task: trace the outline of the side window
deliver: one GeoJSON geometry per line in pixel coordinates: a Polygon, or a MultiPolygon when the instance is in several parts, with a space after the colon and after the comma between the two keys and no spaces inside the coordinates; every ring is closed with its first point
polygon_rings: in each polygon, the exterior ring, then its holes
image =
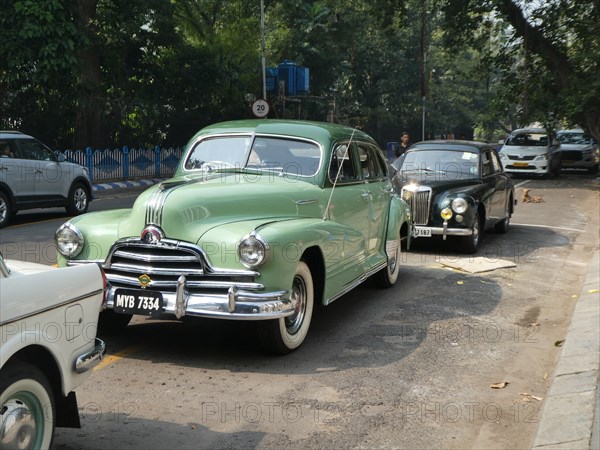
{"type": "Polygon", "coordinates": [[[490,157],[490,153],[491,152],[487,151],[481,154],[482,162],[482,176],[484,177],[493,174],[493,165],[492,161],[490,157]]]}
{"type": "Polygon", "coordinates": [[[356,181],[358,178],[354,162],[354,154],[351,147],[346,144],[338,144],[335,148],[333,153],[329,170],[329,176],[331,181],[334,182],[337,176],[338,182],[343,182],[356,181]]]}
{"type": "Polygon", "coordinates": [[[501,173],[503,169],[497,153],[491,150],[490,154],[495,174],[496,173],[501,173]]]}
{"type": "Polygon", "coordinates": [[[18,155],[14,144],[14,140],[9,140],[5,141],[0,141],[0,157],[3,158],[18,158],[18,155]]]}
{"type": "Polygon", "coordinates": [[[377,155],[378,149],[368,144],[360,143],[358,145],[358,152],[360,164],[362,178],[366,180],[382,178],[386,176],[385,170],[383,170],[378,160],[377,155]]]}
{"type": "Polygon", "coordinates": [[[54,155],[51,151],[38,141],[30,139],[19,140],[20,151],[23,159],[36,160],[41,160],[54,161],[56,160],[54,155]]]}

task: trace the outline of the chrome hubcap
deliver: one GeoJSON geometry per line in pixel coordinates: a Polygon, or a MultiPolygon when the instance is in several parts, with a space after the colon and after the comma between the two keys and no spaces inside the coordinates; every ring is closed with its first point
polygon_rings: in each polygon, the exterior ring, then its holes
{"type": "Polygon", "coordinates": [[[26,449],[33,448],[36,443],[37,429],[36,419],[34,414],[26,403],[18,399],[10,399],[2,405],[0,412],[0,447],[3,449],[26,449]]]}
{"type": "Polygon", "coordinates": [[[285,318],[285,322],[286,328],[289,334],[296,334],[302,326],[306,310],[307,296],[307,290],[304,281],[301,277],[297,276],[294,279],[291,296],[291,300],[294,307],[294,313],[291,315],[285,318]]]}

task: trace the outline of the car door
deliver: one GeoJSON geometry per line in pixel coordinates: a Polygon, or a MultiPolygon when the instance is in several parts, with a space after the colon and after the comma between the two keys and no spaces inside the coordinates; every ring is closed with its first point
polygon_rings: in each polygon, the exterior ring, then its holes
{"type": "Polygon", "coordinates": [[[364,188],[368,198],[367,217],[369,228],[368,239],[366,242],[366,249],[369,268],[377,265],[381,260],[379,250],[383,248],[382,243],[385,237],[386,222],[391,194],[391,184],[387,176],[386,171],[378,157],[379,150],[371,144],[367,143],[358,143],[357,147],[362,179],[365,183],[364,188]]]}
{"type": "Polygon", "coordinates": [[[495,223],[504,216],[506,184],[507,180],[502,174],[502,169],[501,164],[495,152],[490,149],[482,150],[481,156],[482,170],[482,178],[485,188],[482,197],[485,207],[488,222],[495,223]]]}
{"type": "Polygon", "coordinates": [[[343,235],[336,237],[335,242],[340,243],[341,248],[326,249],[326,257],[330,257],[333,263],[333,271],[330,275],[333,280],[343,286],[362,275],[367,267],[367,242],[369,238],[369,226],[368,211],[370,199],[368,191],[358,171],[357,155],[355,145],[344,142],[335,144],[329,168],[329,187],[326,191],[326,195],[331,196],[328,214],[329,219],[341,225],[343,235]]]}
{"type": "Polygon", "coordinates": [[[66,178],[61,166],[53,152],[40,142],[34,139],[25,139],[20,141],[21,152],[26,158],[28,166],[28,170],[32,171],[31,176],[33,181],[35,195],[37,201],[46,202],[56,200],[67,196],[68,186],[65,186],[66,178]]]}

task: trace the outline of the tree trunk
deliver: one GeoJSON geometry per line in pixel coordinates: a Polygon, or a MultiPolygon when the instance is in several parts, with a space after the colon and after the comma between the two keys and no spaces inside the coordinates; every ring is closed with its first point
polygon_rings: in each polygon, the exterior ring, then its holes
{"type": "MultiPolygon", "coordinates": [[[[540,56],[545,62],[548,68],[556,73],[559,81],[559,93],[576,97],[577,90],[589,85],[584,74],[580,74],[563,50],[546,38],[541,30],[526,20],[520,7],[512,0],[497,0],[498,9],[515,29],[517,34],[524,38],[524,42],[528,50],[540,56]]],[[[571,117],[577,120],[580,125],[600,143],[600,108],[598,104],[598,99],[581,95],[581,101],[580,112],[571,117]]]]}
{"type": "Polygon", "coordinates": [[[106,144],[102,131],[101,121],[103,108],[101,78],[100,54],[97,42],[97,37],[94,22],[98,0],[78,0],[75,10],[78,28],[87,44],[82,46],[78,53],[80,64],[80,70],[78,88],[78,108],[76,117],[74,141],[74,148],[83,148],[89,146],[96,148],[106,144]]]}

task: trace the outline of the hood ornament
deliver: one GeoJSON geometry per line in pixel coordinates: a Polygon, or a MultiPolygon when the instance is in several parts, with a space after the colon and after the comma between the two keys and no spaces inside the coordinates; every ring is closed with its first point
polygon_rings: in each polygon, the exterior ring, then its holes
{"type": "Polygon", "coordinates": [[[153,225],[149,225],[142,231],[141,235],[141,239],[144,243],[151,244],[158,244],[165,236],[163,231],[158,227],[153,225]]]}

